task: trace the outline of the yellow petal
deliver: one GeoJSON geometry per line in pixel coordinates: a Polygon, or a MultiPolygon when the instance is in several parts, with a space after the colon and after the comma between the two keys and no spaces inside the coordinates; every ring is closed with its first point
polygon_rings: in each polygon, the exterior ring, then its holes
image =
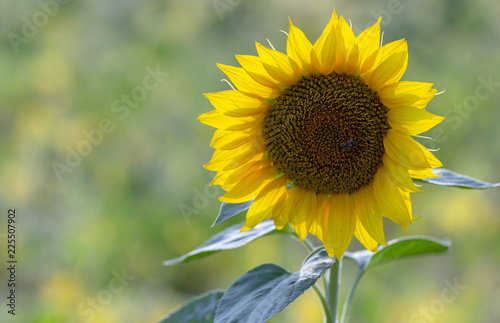
{"type": "Polygon", "coordinates": [[[203,114],[198,117],[199,122],[210,126],[216,128],[235,131],[238,130],[243,130],[252,128],[257,127],[263,128],[263,124],[262,121],[265,117],[265,113],[258,114],[247,117],[233,117],[223,114],[216,110],[214,110],[207,113],[203,114]]]}
{"type": "Polygon", "coordinates": [[[424,95],[422,95],[420,99],[411,105],[413,106],[420,109],[424,109],[428,104],[432,98],[436,95],[437,91],[436,89],[431,89],[429,92],[424,95]]]}
{"type": "Polygon", "coordinates": [[[434,97],[436,90],[431,88],[433,84],[429,83],[406,81],[401,81],[382,88],[378,92],[380,101],[388,108],[393,108],[407,106],[413,106],[421,109],[425,107],[430,100],[434,97]]]}
{"type": "Polygon", "coordinates": [[[298,64],[302,71],[302,75],[306,76],[310,76],[313,71],[311,60],[312,45],[307,38],[303,32],[298,28],[293,25],[291,20],[289,17],[289,32],[287,40],[287,55],[290,57],[298,64]]]}
{"type": "Polygon", "coordinates": [[[304,240],[308,233],[311,223],[316,211],[316,193],[311,190],[302,189],[301,187],[294,187],[289,192],[289,194],[285,208],[285,212],[289,213],[290,224],[297,234],[300,240],[304,240]]]}
{"type": "Polygon", "coordinates": [[[256,114],[266,113],[270,105],[266,100],[258,96],[234,90],[229,90],[227,91],[203,94],[208,98],[217,111],[228,116],[239,117],[252,116],[256,114]]]}
{"type": "Polygon", "coordinates": [[[365,71],[365,73],[369,72],[378,66],[382,62],[394,53],[402,51],[403,49],[407,47],[406,43],[404,39],[400,39],[387,44],[377,49],[371,54],[367,57],[362,66],[361,70],[365,71]]]}
{"type": "Polygon", "coordinates": [[[335,61],[334,66],[334,71],[339,74],[359,75],[359,50],[358,46],[356,42],[356,38],[353,32],[343,17],[341,16],[337,25],[336,31],[337,33],[337,44],[335,61]]]}
{"type": "Polygon", "coordinates": [[[279,89],[283,87],[276,80],[271,77],[262,64],[260,57],[256,56],[246,55],[236,55],[236,58],[244,70],[257,82],[265,86],[272,88],[279,89]]]}
{"type": "Polygon", "coordinates": [[[378,91],[385,86],[398,82],[404,73],[406,69],[408,61],[408,51],[406,42],[403,42],[404,46],[400,47],[389,56],[383,60],[369,72],[368,72],[362,76],[362,80],[374,91],[378,91]]]}
{"type": "Polygon", "coordinates": [[[431,178],[435,178],[440,176],[442,175],[437,175],[432,172],[431,169],[425,169],[421,170],[408,170],[409,173],[412,178],[420,179],[431,178]]]}
{"type": "Polygon", "coordinates": [[[239,90],[245,92],[254,94],[260,96],[264,98],[275,98],[281,95],[281,91],[279,89],[273,88],[268,87],[256,82],[243,68],[239,67],[235,67],[221,64],[216,64],[226,75],[236,87],[239,90]]]}
{"type": "Polygon", "coordinates": [[[260,132],[260,128],[257,127],[242,131],[228,131],[221,129],[217,129],[211,141],[210,147],[223,150],[236,149],[242,145],[247,143],[252,142],[258,139],[258,133],[260,132]]]}
{"type": "Polygon", "coordinates": [[[329,74],[333,71],[337,49],[337,36],[336,27],[338,20],[335,10],[333,10],[332,16],[328,24],[323,31],[322,35],[318,39],[313,46],[313,50],[311,53],[311,59],[314,69],[317,73],[325,75],[329,74]]]}
{"type": "Polygon", "coordinates": [[[382,213],[376,202],[375,197],[373,190],[371,186],[365,186],[353,194],[353,198],[355,202],[355,206],[357,217],[371,237],[381,244],[386,245],[384,232],[383,229],[382,213]]]}
{"type": "Polygon", "coordinates": [[[243,178],[254,172],[259,168],[266,167],[270,165],[270,160],[264,159],[264,153],[260,153],[262,154],[258,154],[253,158],[240,164],[234,161],[237,159],[230,160],[230,162],[239,166],[235,167],[228,167],[228,169],[218,171],[216,175],[210,184],[211,185],[218,185],[227,191],[240,181],[243,178]]]}
{"type": "Polygon", "coordinates": [[[266,152],[265,148],[261,146],[263,144],[255,142],[248,148],[242,145],[242,152],[237,156],[231,159],[226,164],[222,170],[226,171],[234,169],[242,166],[247,163],[254,161],[265,161],[265,156],[266,152]]]}
{"type": "Polygon", "coordinates": [[[319,240],[325,242],[324,237],[325,237],[324,233],[328,217],[329,207],[330,203],[328,202],[330,198],[329,198],[327,194],[317,194],[317,210],[311,224],[309,231],[311,234],[316,236],[319,240]]]}
{"type": "Polygon", "coordinates": [[[355,231],[357,219],[352,198],[349,194],[345,193],[335,194],[332,197],[332,202],[330,208],[329,208],[328,223],[326,231],[326,235],[327,245],[333,249],[333,253],[340,259],[348,247],[355,231]]]}
{"type": "Polygon", "coordinates": [[[271,217],[273,209],[276,203],[279,203],[279,200],[285,197],[284,193],[288,190],[286,186],[287,182],[286,177],[282,176],[272,181],[263,188],[252,203],[247,213],[246,218],[245,225],[242,229],[242,231],[246,231],[252,228],[259,223],[271,217]]]}
{"type": "Polygon", "coordinates": [[[408,205],[406,202],[407,198],[409,200],[409,192],[404,192],[397,187],[390,176],[385,166],[381,166],[378,170],[373,182],[375,197],[379,205],[383,210],[382,215],[388,218],[392,221],[402,226],[406,231],[406,225],[412,221],[411,210],[411,201],[408,205]]]}
{"type": "Polygon", "coordinates": [[[204,166],[207,170],[218,171],[222,170],[230,163],[235,159],[241,156],[246,154],[250,149],[253,144],[249,143],[244,145],[242,150],[215,150],[215,151],[210,161],[206,164],[204,166]]]}
{"type": "Polygon", "coordinates": [[[295,61],[286,55],[280,52],[267,48],[260,44],[256,42],[257,51],[262,62],[263,66],[266,70],[275,80],[288,86],[296,84],[300,80],[302,75],[300,68],[295,61]]]}
{"type": "Polygon", "coordinates": [[[389,172],[391,177],[394,181],[400,188],[409,192],[421,192],[415,185],[412,180],[408,169],[402,166],[394,161],[386,154],[384,154],[382,160],[383,160],[383,164],[389,172]]]}
{"type": "Polygon", "coordinates": [[[258,141],[255,142],[250,142],[242,145],[239,149],[235,150],[216,150],[214,153],[212,158],[209,163],[205,164],[204,168],[208,170],[217,171],[232,169],[239,167],[253,159],[262,159],[266,151],[264,146],[258,141]]]}
{"type": "Polygon", "coordinates": [[[387,44],[376,50],[370,55],[366,59],[361,67],[361,78],[372,90],[377,91],[394,83],[397,82],[404,72],[407,64],[407,45],[404,39],[403,39],[387,44]]]}
{"type": "Polygon", "coordinates": [[[427,160],[430,165],[431,168],[435,168],[442,167],[443,165],[428,149],[419,143],[417,142],[415,142],[420,149],[421,149],[427,160]]]}
{"type": "Polygon", "coordinates": [[[226,191],[230,189],[231,187],[232,186],[227,186],[222,183],[225,181],[228,174],[228,172],[223,171],[219,171],[216,175],[212,181],[209,185],[218,185],[223,189],[226,191]]]}
{"type": "Polygon", "coordinates": [[[408,169],[420,169],[431,168],[431,166],[419,144],[408,135],[396,129],[389,129],[384,139],[384,147],[386,152],[391,159],[402,166],[408,169]]]}
{"type": "Polygon", "coordinates": [[[363,246],[367,249],[372,252],[376,252],[377,250],[378,244],[368,233],[364,228],[359,220],[356,223],[355,235],[356,237],[363,246]]]}
{"type": "MultiPolygon", "coordinates": [[[[359,65],[362,66],[368,57],[377,50],[380,46],[380,24],[381,18],[379,18],[377,22],[373,25],[364,31],[357,37],[357,41],[359,49],[360,55],[359,61],[359,65]]],[[[361,69],[360,73],[364,74],[368,71],[361,69]]]]}
{"type": "MultiPolygon", "coordinates": [[[[231,188],[245,178],[254,173],[259,169],[265,167],[271,166],[269,160],[252,160],[236,168],[224,171],[218,173],[223,173],[223,172],[227,173],[227,176],[224,176],[224,181],[219,185],[224,188],[225,187],[231,187],[231,188]]],[[[221,182],[216,176],[213,181],[221,182]]]]}
{"type": "Polygon", "coordinates": [[[256,197],[263,187],[275,179],[278,171],[276,166],[270,166],[268,167],[263,167],[259,169],[253,173],[242,179],[231,189],[223,196],[219,198],[220,201],[228,203],[240,203],[248,201],[256,197]]]}
{"type": "MultiPolygon", "coordinates": [[[[280,230],[287,225],[288,225],[289,221],[289,216],[287,213],[283,212],[285,206],[288,198],[288,191],[284,191],[282,195],[275,204],[272,211],[272,215],[271,217],[274,221],[274,223],[277,229],[280,230]]],[[[286,176],[281,176],[284,177],[286,176]]]]}
{"type": "Polygon", "coordinates": [[[412,107],[399,107],[390,109],[387,115],[387,120],[392,127],[399,130],[403,131],[411,135],[416,135],[426,131],[430,129],[441,122],[444,118],[440,116],[435,115],[427,111],[418,108],[412,107]]]}

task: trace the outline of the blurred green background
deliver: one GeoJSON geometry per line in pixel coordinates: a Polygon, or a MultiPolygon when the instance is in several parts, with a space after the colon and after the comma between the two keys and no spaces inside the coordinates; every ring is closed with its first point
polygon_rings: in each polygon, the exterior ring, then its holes
{"type": "MultiPolygon", "coordinates": [[[[233,54],[256,54],[254,42],[270,40],[277,49],[285,51],[288,15],[314,43],[331,16],[332,4],[359,32],[381,15],[385,43],[402,38],[408,41],[410,59],[404,80],[426,81],[447,92],[433,99],[427,110],[449,118],[427,134],[437,141],[423,140],[426,146],[440,149],[436,154],[448,169],[493,182],[499,182],[500,120],[500,6],[493,0],[468,1],[462,0],[313,1],[256,0],[138,1],[42,1],[16,2],[9,0],[0,3],[0,151],[1,183],[0,264],[6,264],[6,221],[8,208],[17,208],[18,246],[18,288],[16,318],[7,315],[6,296],[7,271],[0,271],[1,299],[0,322],[155,322],[191,297],[215,288],[225,289],[243,273],[263,263],[274,262],[296,271],[306,254],[300,244],[285,237],[267,237],[237,250],[217,254],[199,261],[175,267],[163,267],[161,262],[189,251],[225,227],[243,220],[242,215],[215,228],[209,228],[218,212],[221,189],[207,186],[213,176],[201,166],[211,158],[210,138],[214,130],[197,122],[197,115],[213,109],[202,93],[228,89],[215,63],[237,65],[233,54]],[[490,86],[477,93],[477,86],[488,81],[490,86]],[[85,155],[73,156],[76,149],[85,155]],[[88,144],[89,135],[96,144],[88,144]],[[115,277],[122,275],[119,285],[115,277]]],[[[446,255],[405,261],[380,267],[363,277],[353,304],[352,322],[497,322],[500,315],[500,216],[499,190],[473,191],[423,185],[424,194],[413,194],[414,215],[423,216],[408,229],[408,235],[430,235],[453,240],[453,250],[446,255]],[[439,302],[448,281],[467,286],[452,302],[439,302]],[[426,319],[419,311],[430,312],[426,319]]],[[[275,322],[321,322],[321,306],[312,289],[270,321],[275,322]]],[[[344,290],[355,276],[355,264],[344,262],[344,290]]],[[[404,231],[388,221],[385,226],[388,239],[404,236],[404,231]]],[[[349,250],[360,248],[354,241],[349,250]]]]}

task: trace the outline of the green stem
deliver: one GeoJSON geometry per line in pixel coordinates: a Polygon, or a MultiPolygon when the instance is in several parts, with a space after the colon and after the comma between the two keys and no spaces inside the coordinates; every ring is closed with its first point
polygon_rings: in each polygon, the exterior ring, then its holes
{"type": "Polygon", "coordinates": [[[318,296],[319,297],[324,310],[325,316],[325,322],[323,323],[334,323],[332,320],[328,306],[328,305],[322,292],[320,288],[315,284],[312,286],[318,296]]]}
{"type": "Polygon", "coordinates": [[[342,268],[341,260],[336,260],[330,269],[327,286],[326,292],[326,296],[328,303],[328,307],[330,311],[330,315],[332,318],[334,323],[338,323],[338,312],[339,294],[341,275],[341,266],[342,268]]]}
{"type": "Polygon", "coordinates": [[[343,307],[342,316],[340,322],[343,323],[348,323],[349,319],[350,312],[352,304],[353,297],[357,286],[361,278],[364,273],[364,269],[360,269],[357,275],[353,284],[350,289],[343,307]]]}

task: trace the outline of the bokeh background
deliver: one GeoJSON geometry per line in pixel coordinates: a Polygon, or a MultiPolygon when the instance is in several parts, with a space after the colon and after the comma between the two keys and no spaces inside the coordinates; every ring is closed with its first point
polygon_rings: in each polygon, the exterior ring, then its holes
{"type": "MultiPolygon", "coordinates": [[[[214,288],[226,289],[239,275],[265,262],[275,262],[295,272],[307,253],[298,242],[277,236],[264,238],[237,250],[221,253],[182,266],[164,267],[160,262],[186,253],[223,228],[243,220],[242,215],[215,228],[209,228],[218,213],[220,189],[207,186],[213,175],[202,168],[214,151],[208,146],[214,130],[197,122],[197,115],[213,109],[201,93],[229,89],[215,63],[237,64],[233,54],[256,54],[254,42],[266,43],[267,37],[278,50],[285,50],[289,15],[313,42],[319,36],[330,17],[333,5],[359,32],[382,16],[385,43],[406,37],[410,51],[408,70],[402,79],[432,82],[439,91],[447,90],[431,101],[428,110],[448,119],[427,134],[437,141],[422,140],[427,147],[439,149],[436,154],[447,168],[492,182],[500,182],[498,163],[500,156],[500,19],[500,6],[494,0],[422,0],[350,1],[232,0],[102,1],[54,0],[17,2],[10,0],[0,2],[0,212],[1,268],[6,264],[6,221],[8,208],[17,208],[18,246],[18,289],[16,318],[7,315],[6,298],[7,271],[0,270],[1,298],[0,322],[155,322],[190,298],[214,288]],[[121,285],[109,285],[118,275],[122,275],[121,285]],[[477,92],[479,84],[490,84],[477,92]],[[85,136],[94,135],[92,145],[85,136]],[[75,157],[73,150],[85,153],[75,157]]],[[[423,185],[425,193],[413,195],[414,215],[422,217],[408,229],[408,235],[424,234],[453,240],[453,249],[447,255],[408,260],[379,267],[363,277],[353,303],[352,322],[498,322],[500,315],[500,207],[499,190],[473,191],[423,185]],[[453,301],[442,303],[442,291],[453,281],[467,288],[460,290],[453,301]]],[[[321,306],[311,289],[270,322],[321,322],[321,306]]],[[[355,274],[355,264],[344,262],[344,293],[355,274]]],[[[404,236],[404,231],[391,223],[385,223],[388,239],[404,236]]],[[[361,248],[354,241],[349,250],[361,248]]]]}

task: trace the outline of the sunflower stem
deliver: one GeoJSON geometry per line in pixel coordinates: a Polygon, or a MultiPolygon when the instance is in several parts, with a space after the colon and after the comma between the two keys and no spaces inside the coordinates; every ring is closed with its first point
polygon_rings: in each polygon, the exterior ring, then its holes
{"type": "Polygon", "coordinates": [[[360,269],[348,293],[347,297],[343,306],[342,314],[341,318],[340,323],[348,323],[354,294],[357,286],[360,280],[364,273],[364,269],[360,269]]]}
{"type": "Polygon", "coordinates": [[[324,323],[333,323],[327,303],[324,295],[321,289],[315,284],[312,287],[318,296],[320,300],[324,310],[325,316],[324,323]]]}
{"type": "Polygon", "coordinates": [[[338,313],[339,293],[341,277],[341,266],[342,268],[341,260],[337,259],[329,270],[329,274],[326,292],[326,296],[328,304],[328,308],[330,312],[331,319],[333,323],[338,323],[338,313]]]}

